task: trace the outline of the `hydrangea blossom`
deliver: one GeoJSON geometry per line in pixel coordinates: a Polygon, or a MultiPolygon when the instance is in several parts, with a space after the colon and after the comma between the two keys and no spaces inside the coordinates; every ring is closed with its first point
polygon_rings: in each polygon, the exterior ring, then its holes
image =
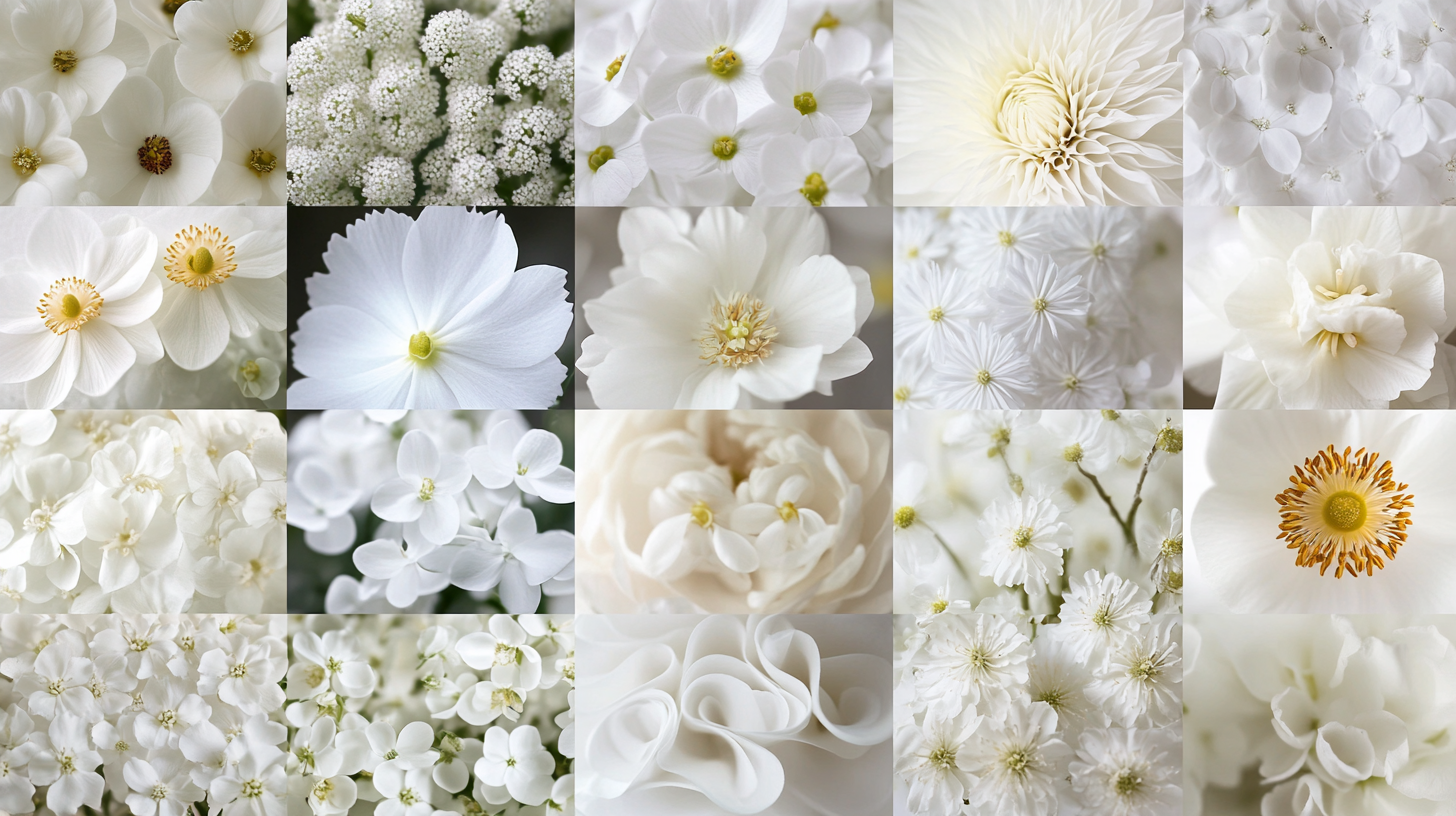
{"type": "Polygon", "coordinates": [[[20,412],[3,423],[31,441],[17,449],[13,464],[13,484],[0,511],[0,601],[11,612],[61,608],[71,613],[242,612],[284,611],[286,564],[283,529],[286,438],[273,414],[249,412],[109,412],[67,411],[44,423],[42,412],[20,412]]]}
{"type": "Polygon", "coordinates": [[[282,616],[158,615],[107,614],[86,616],[9,615],[0,635],[0,678],[12,692],[0,714],[0,805],[13,814],[40,812],[65,816],[102,811],[103,802],[124,801],[135,816],[181,816],[205,806],[211,812],[285,813],[287,785],[282,681],[289,664],[282,616]],[[208,664],[232,661],[247,654],[246,679],[265,691],[247,705],[209,683],[208,664]]]}
{"type": "Polygon", "coordinates": [[[289,202],[302,205],[389,204],[569,205],[573,203],[572,52],[573,5],[569,0],[476,0],[459,7],[413,0],[312,0],[312,31],[292,46],[288,59],[287,140],[294,153],[289,179],[289,202]]]}
{"type": "Polygon", "coordinates": [[[574,480],[569,447],[573,440],[571,413],[550,413],[545,428],[532,428],[518,412],[330,411],[300,420],[291,439],[288,491],[294,498],[287,522],[304,545],[322,555],[347,554],[359,577],[332,569],[321,576],[315,597],[294,603],[335,613],[479,609],[481,603],[515,613],[535,611],[545,603],[552,611],[571,611],[574,592],[574,480]],[[508,463],[509,479],[501,472],[508,463]]]}
{"type": "Polygon", "coordinates": [[[601,206],[759,203],[772,206],[839,206],[889,203],[892,52],[889,6],[867,0],[813,4],[774,0],[633,0],[590,12],[583,56],[575,66],[575,82],[582,95],[576,111],[576,127],[583,135],[576,154],[576,172],[584,180],[580,204],[601,206]]]}
{"type": "Polygon", "coordinates": [[[979,209],[935,210],[907,209],[895,211],[895,406],[978,409],[1059,408],[1124,409],[1178,404],[1179,395],[1170,387],[1180,358],[1180,304],[1174,292],[1182,231],[1174,215],[1123,209],[979,209]]]}

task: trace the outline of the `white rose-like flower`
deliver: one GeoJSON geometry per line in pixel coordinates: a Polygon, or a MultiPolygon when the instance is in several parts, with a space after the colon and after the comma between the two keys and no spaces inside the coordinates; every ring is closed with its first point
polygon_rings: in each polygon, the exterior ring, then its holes
{"type": "Polygon", "coordinates": [[[764,411],[723,414],[711,412],[582,413],[579,439],[578,500],[582,509],[576,566],[581,602],[592,612],[628,612],[640,610],[853,612],[884,609],[890,582],[891,510],[888,433],[868,426],[861,416],[845,412],[764,411]],[[722,491],[694,492],[711,481],[722,491]]]}
{"type": "Polygon", "coordinates": [[[1184,33],[1176,2],[1013,1],[946,4],[917,0],[896,6],[897,64],[895,138],[897,203],[920,205],[1009,204],[1013,205],[1092,204],[1144,206],[1181,203],[1182,97],[1180,69],[1174,57],[1184,33]]]}
{"type": "Polygon", "coordinates": [[[729,408],[790,401],[814,391],[829,395],[833,381],[862,371],[872,359],[868,347],[856,336],[873,306],[868,273],[830,256],[824,219],[809,212],[742,213],[724,208],[705,210],[689,231],[663,220],[624,215],[618,228],[622,247],[641,247],[638,274],[621,279],[601,297],[584,304],[584,314],[594,333],[585,339],[578,363],[598,407],[729,408]]]}

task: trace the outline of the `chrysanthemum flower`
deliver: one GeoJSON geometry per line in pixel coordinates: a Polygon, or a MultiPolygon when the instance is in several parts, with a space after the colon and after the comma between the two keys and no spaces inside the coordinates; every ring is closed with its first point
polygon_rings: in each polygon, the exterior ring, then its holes
{"type": "Polygon", "coordinates": [[[924,0],[897,4],[896,34],[897,62],[895,138],[897,203],[936,205],[995,204],[1098,204],[1144,206],[1181,203],[1182,97],[1180,69],[1174,58],[1184,33],[1176,0],[1149,2],[1086,0],[1002,0],[949,4],[924,0]]]}

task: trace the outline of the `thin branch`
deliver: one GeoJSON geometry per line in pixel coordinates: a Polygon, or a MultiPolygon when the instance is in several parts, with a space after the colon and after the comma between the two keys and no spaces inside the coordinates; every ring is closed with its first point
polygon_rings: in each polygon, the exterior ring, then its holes
{"type": "Polygon", "coordinates": [[[962,576],[968,579],[971,577],[960,560],[947,542],[932,528],[926,525],[934,537],[941,545],[955,566],[962,576]]]}
{"type": "Polygon", "coordinates": [[[1078,462],[1075,466],[1080,474],[1090,481],[1094,487],[1098,495],[1108,507],[1118,525],[1126,530],[1126,525],[1121,515],[1117,509],[1111,497],[1104,489],[1095,475],[1088,473],[1078,462]]]}
{"type": "MultiPolygon", "coordinates": [[[[1150,468],[1151,463],[1158,449],[1155,443],[1144,462],[1127,518],[1126,528],[1131,534],[1136,515],[1142,502],[1141,491],[1150,468]]],[[[1129,542],[1134,541],[1129,534],[1129,542]]]]}

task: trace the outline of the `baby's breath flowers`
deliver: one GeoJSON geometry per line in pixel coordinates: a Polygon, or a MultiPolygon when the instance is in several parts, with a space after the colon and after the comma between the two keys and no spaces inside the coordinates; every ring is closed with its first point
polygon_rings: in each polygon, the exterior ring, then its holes
{"type": "Polygon", "coordinates": [[[571,114],[574,97],[572,43],[573,7],[570,0],[476,0],[458,8],[444,8],[418,0],[314,0],[312,31],[292,46],[288,60],[287,139],[290,147],[289,200],[296,205],[391,204],[570,205],[574,200],[571,114]]]}

